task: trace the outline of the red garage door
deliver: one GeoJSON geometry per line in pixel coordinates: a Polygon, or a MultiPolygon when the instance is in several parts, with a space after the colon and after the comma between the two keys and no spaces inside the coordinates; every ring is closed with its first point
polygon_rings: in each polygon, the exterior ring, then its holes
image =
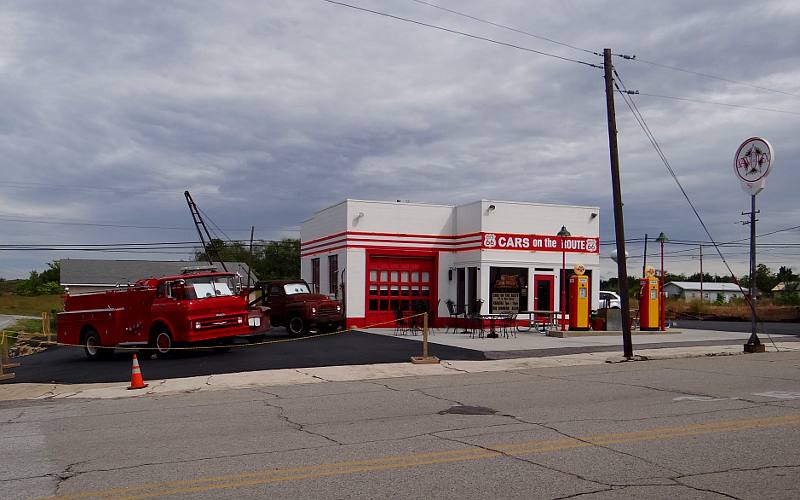
{"type": "MultiPolygon", "coordinates": [[[[392,321],[395,317],[395,310],[408,311],[435,311],[435,258],[429,257],[369,256],[367,264],[366,296],[366,325],[392,321]]],[[[390,323],[384,327],[393,327],[390,323]]]]}

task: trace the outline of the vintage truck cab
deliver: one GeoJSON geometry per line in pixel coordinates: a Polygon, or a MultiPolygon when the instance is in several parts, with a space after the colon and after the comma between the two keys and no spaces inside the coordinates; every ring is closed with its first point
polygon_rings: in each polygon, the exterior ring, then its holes
{"type": "Polygon", "coordinates": [[[284,326],[291,336],[298,336],[306,334],[313,328],[323,332],[336,330],[344,325],[344,314],[340,303],[322,294],[312,293],[311,288],[304,280],[277,280],[279,281],[259,282],[251,292],[250,306],[265,306],[269,308],[270,325],[284,326]]]}

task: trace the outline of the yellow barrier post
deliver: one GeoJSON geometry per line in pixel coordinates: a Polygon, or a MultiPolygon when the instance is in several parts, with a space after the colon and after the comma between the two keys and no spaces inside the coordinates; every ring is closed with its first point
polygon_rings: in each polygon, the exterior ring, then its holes
{"type": "Polygon", "coordinates": [[[42,332],[45,338],[48,343],[52,342],[51,334],[50,321],[50,312],[42,312],[42,332]]]}
{"type": "Polygon", "coordinates": [[[437,357],[428,355],[428,335],[429,331],[428,322],[428,314],[427,312],[423,314],[423,352],[421,357],[411,357],[411,362],[415,364],[437,364],[441,361],[437,357]]]}
{"type": "Polygon", "coordinates": [[[10,363],[8,353],[8,346],[6,334],[4,331],[2,334],[2,338],[0,338],[0,381],[9,380],[15,378],[15,373],[5,373],[5,368],[13,368],[20,365],[17,363],[10,363]]]}

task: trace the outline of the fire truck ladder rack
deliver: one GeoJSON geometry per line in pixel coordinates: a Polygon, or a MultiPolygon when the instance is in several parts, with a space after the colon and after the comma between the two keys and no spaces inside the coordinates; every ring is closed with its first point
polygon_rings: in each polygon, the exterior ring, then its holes
{"type": "Polygon", "coordinates": [[[210,234],[204,222],[201,214],[191,195],[187,189],[184,193],[188,205],[196,228],[201,242],[205,251],[206,256],[210,265],[214,265],[213,259],[216,258],[223,268],[227,273],[228,270],[219,253],[218,249],[211,243],[212,239],[210,234]]]}

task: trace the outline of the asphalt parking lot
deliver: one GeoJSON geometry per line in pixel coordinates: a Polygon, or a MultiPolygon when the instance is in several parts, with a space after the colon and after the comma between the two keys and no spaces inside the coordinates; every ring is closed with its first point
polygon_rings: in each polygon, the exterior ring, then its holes
{"type": "MultiPolygon", "coordinates": [[[[412,356],[421,356],[421,343],[402,337],[391,337],[358,332],[348,332],[332,336],[304,338],[295,341],[236,347],[225,353],[206,350],[177,352],[169,359],[140,359],[140,364],[145,380],[175,378],[274,369],[405,362],[412,356]]],[[[91,361],[86,358],[81,347],[56,346],[40,353],[18,359],[22,365],[14,370],[16,374],[15,383],[97,383],[130,381],[132,352],[117,351],[112,359],[91,361]]],[[[483,352],[458,347],[430,344],[430,354],[448,360],[484,360],[483,352]]]]}

